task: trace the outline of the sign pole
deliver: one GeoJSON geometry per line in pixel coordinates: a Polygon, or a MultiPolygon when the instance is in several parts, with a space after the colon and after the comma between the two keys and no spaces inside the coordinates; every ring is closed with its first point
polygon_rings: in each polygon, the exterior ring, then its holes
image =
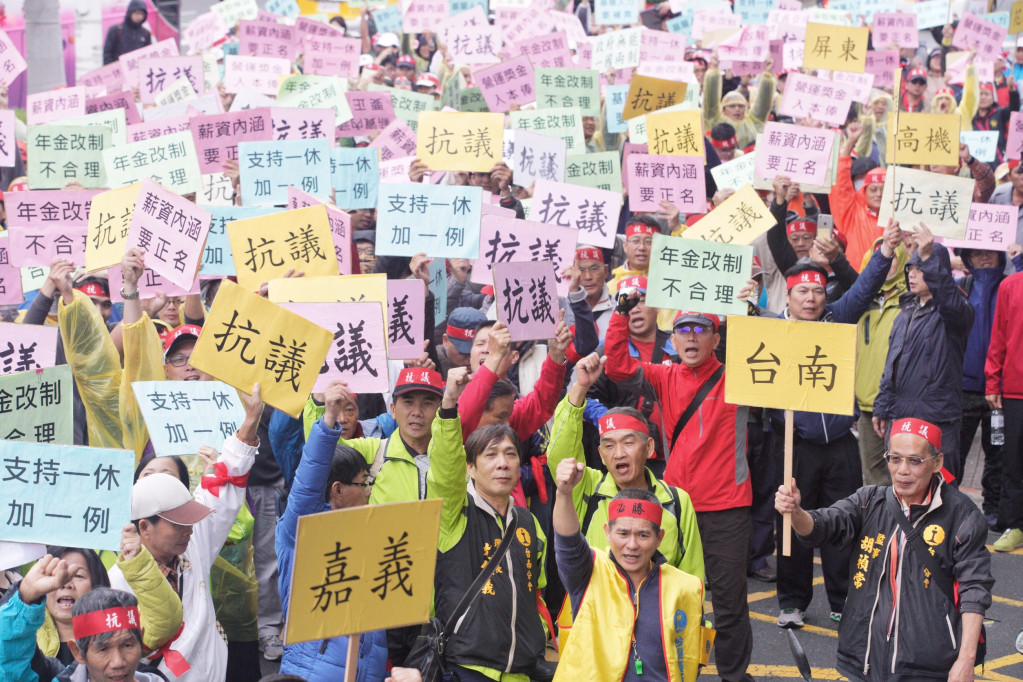
{"type": "Polygon", "coordinates": [[[361,634],[356,633],[348,636],[348,645],[345,669],[345,675],[344,682],[355,682],[357,673],[358,654],[361,634]]]}
{"type": "MultiPolygon", "coordinates": [[[[793,422],[794,416],[792,410],[787,409],[785,412],[785,431],[784,454],[784,484],[787,486],[791,485],[793,474],[793,422]]],[[[791,556],[791,513],[783,513],[782,540],[782,556],[791,556]]]]}

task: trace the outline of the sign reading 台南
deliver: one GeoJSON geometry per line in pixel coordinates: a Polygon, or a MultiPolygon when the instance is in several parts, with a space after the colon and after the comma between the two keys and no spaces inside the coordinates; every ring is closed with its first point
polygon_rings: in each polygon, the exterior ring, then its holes
{"type": "Polygon", "coordinates": [[[220,451],[226,438],[234,434],[245,419],[244,408],[235,389],[219,381],[147,381],[131,383],[157,456],[194,455],[203,444],[220,451]]]}
{"type": "Polygon", "coordinates": [[[895,163],[909,165],[936,165],[957,166],[959,162],[959,142],[962,119],[957,113],[945,114],[913,113],[902,112],[896,118],[893,113],[889,115],[886,157],[889,164],[895,163]]]}
{"type": "Polygon", "coordinates": [[[291,584],[291,595],[283,639],[289,644],[425,622],[429,619],[433,590],[441,507],[441,500],[424,500],[412,502],[358,507],[299,517],[296,533],[295,561],[291,584]],[[339,526],[348,529],[342,542],[335,531],[339,526]]]}
{"type": "Polygon", "coordinates": [[[831,185],[831,160],[836,134],[831,130],[771,122],[765,124],[763,134],[759,137],[756,151],[755,174],[758,178],[774,179],[778,175],[788,176],[794,183],[820,186],[831,185]]]}
{"type": "Polygon", "coordinates": [[[326,330],[225,279],[221,286],[190,360],[193,366],[245,392],[251,392],[254,383],[260,383],[262,400],[294,417],[300,414],[326,356],[332,336],[326,330]]]}
{"type": "Polygon", "coordinates": [[[141,142],[131,143],[123,147],[104,149],[103,156],[108,182],[111,187],[122,187],[148,178],[179,194],[198,193],[202,191],[202,181],[194,142],[190,132],[184,131],[141,142]]]}
{"type": "Polygon", "coordinates": [[[666,201],[675,205],[682,214],[705,213],[707,205],[703,158],[638,154],[632,154],[627,157],[625,173],[631,210],[641,212],[662,210],[661,202],[666,201]]]}
{"type": "Polygon", "coordinates": [[[618,192],[596,189],[570,184],[541,180],[536,182],[530,219],[541,223],[578,229],[578,242],[608,248],[614,244],[622,198],[618,192]]]}
{"type": "Polygon", "coordinates": [[[124,254],[135,205],[141,189],[140,183],[94,195],[88,215],[88,236],[85,254],[85,264],[88,272],[114,267],[120,263],[124,254]]]}
{"type": "Polygon", "coordinates": [[[730,244],[749,244],[758,236],[774,225],[776,221],[766,206],[752,186],[746,185],[737,191],[721,204],[685,232],[686,238],[714,241],[730,244]]]}
{"type": "Polygon", "coordinates": [[[703,128],[700,110],[685,110],[653,114],[646,117],[647,143],[650,154],[692,156],[704,156],[703,128]]]}
{"type": "Polygon", "coordinates": [[[489,172],[501,159],[503,139],[503,114],[423,111],[419,116],[419,125],[417,133],[417,155],[431,170],[489,172]]]}
{"type": "Polygon", "coordinates": [[[560,319],[560,305],[557,292],[558,278],[550,261],[539,262],[495,263],[492,268],[498,319],[507,324],[513,341],[548,339],[552,337],[560,319]]]}
{"type": "Polygon", "coordinates": [[[28,180],[30,189],[63,189],[68,183],[77,182],[88,189],[107,186],[107,175],[104,169],[103,152],[112,148],[112,134],[109,127],[101,126],[42,125],[28,127],[28,180]]]}
{"type": "Polygon", "coordinates": [[[965,178],[907,168],[900,167],[886,174],[883,194],[877,222],[878,226],[887,226],[889,218],[897,220],[903,230],[914,231],[918,223],[923,222],[937,236],[963,240],[966,233],[975,182],[973,178],[965,178]]]}
{"type": "MultiPolygon", "coordinates": [[[[573,263],[578,230],[568,227],[561,227],[496,215],[484,215],[481,225],[481,256],[472,266],[471,281],[481,284],[493,284],[492,265],[497,263],[537,261],[550,261],[556,273],[560,273],[573,263]]],[[[568,295],[568,282],[559,281],[559,295],[568,295]]]]}
{"type": "Polygon", "coordinates": [[[482,211],[482,190],[477,187],[401,183],[387,185],[378,192],[376,254],[382,255],[412,256],[423,251],[427,256],[475,259],[479,257],[479,228],[482,211]]]}
{"type": "Polygon", "coordinates": [[[100,192],[93,190],[36,190],[21,192],[8,192],[4,194],[11,245],[11,263],[19,267],[36,266],[48,267],[56,257],[69,259],[77,266],[85,265],[85,247],[88,228],[88,219],[92,198],[100,192]]]}
{"type": "Polygon", "coordinates": [[[58,332],[56,327],[7,323],[0,323],[0,375],[5,375],[51,367],[55,364],[58,332]]]}
{"type": "Polygon", "coordinates": [[[267,142],[243,142],[239,144],[240,185],[243,206],[270,206],[287,204],[287,186],[295,186],[312,195],[324,200],[330,199],[331,188],[329,143],[325,138],[303,140],[278,140],[267,142]]]}
{"type": "Polygon", "coordinates": [[[3,440],[0,444],[0,456],[7,472],[0,480],[0,499],[5,500],[6,520],[0,524],[0,540],[41,543],[66,546],[114,550],[119,548],[122,528],[130,519],[131,493],[135,459],[132,451],[3,440]]]}
{"type": "Polygon", "coordinates": [[[73,445],[73,391],[71,365],[60,365],[34,371],[25,371],[10,375],[0,376],[0,431],[0,439],[5,440],[73,445]]]}
{"type": "Polygon", "coordinates": [[[647,295],[648,304],[662,309],[693,310],[721,315],[745,313],[747,303],[738,300],[737,294],[750,276],[753,253],[753,246],[729,244],[681,238],[655,234],[651,248],[647,295]]]}
{"type": "Polygon", "coordinates": [[[211,220],[211,214],[201,207],[147,179],[143,179],[129,230],[128,245],[137,246],[151,256],[147,260],[146,265],[179,287],[190,288],[198,271],[211,220]]]}
{"type": "Polygon", "coordinates": [[[808,23],[806,27],[805,47],[803,57],[803,67],[807,69],[819,69],[845,71],[861,74],[865,69],[866,55],[869,39],[869,28],[840,26],[822,23],[808,23]]]}
{"type": "Polygon", "coordinates": [[[1015,239],[1019,209],[1019,206],[973,203],[970,208],[969,219],[964,239],[960,240],[944,238],[940,241],[948,248],[963,248],[1000,251],[1006,251],[1008,247],[1015,239]]]}

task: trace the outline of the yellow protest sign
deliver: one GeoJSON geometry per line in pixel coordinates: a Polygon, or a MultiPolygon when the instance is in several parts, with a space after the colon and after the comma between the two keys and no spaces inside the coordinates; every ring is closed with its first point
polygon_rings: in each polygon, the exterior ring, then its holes
{"type": "Polygon", "coordinates": [[[433,598],[434,578],[442,501],[437,498],[419,501],[357,507],[303,516],[298,519],[289,605],[283,640],[289,644],[427,622],[433,598]]]}
{"type": "Polygon", "coordinates": [[[850,27],[816,23],[807,23],[806,28],[805,44],[803,55],[803,68],[860,73],[864,73],[870,30],[866,27],[850,27]]]}
{"type": "Polygon", "coordinates": [[[1023,31],[1023,0],[1018,0],[1012,4],[1011,8],[1009,26],[1009,33],[1018,33],[1023,31]]]}
{"type": "Polygon", "coordinates": [[[121,263],[126,247],[129,230],[135,205],[141,189],[141,184],[137,183],[98,194],[93,197],[88,218],[88,234],[85,255],[86,271],[91,272],[112,267],[121,263]]]}
{"type": "Polygon", "coordinates": [[[775,224],[775,219],[752,186],[746,184],[704,217],[683,232],[682,236],[687,239],[698,239],[738,245],[746,245],[775,224]]]}
{"type": "Polygon", "coordinates": [[[490,172],[494,165],[502,160],[504,114],[496,113],[421,111],[418,117],[417,144],[417,156],[432,170],[453,171],[490,172]]]}
{"type": "Polygon", "coordinates": [[[631,80],[621,120],[629,120],[664,108],[681,104],[685,98],[687,87],[686,83],[639,75],[634,75],[631,80]]]}
{"type": "Polygon", "coordinates": [[[387,282],[385,273],[375,274],[277,279],[269,282],[269,300],[277,303],[358,302],[386,302],[387,282]]]}
{"type": "Polygon", "coordinates": [[[733,404],[834,414],[853,415],[855,402],[854,377],[856,350],[856,325],[786,320],[761,317],[729,316],[727,320],[728,338],[726,353],[725,401],[733,404]]]}
{"type": "Polygon", "coordinates": [[[227,228],[239,285],[250,291],[255,291],[264,283],[283,276],[288,270],[303,271],[306,276],[337,275],[339,271],[326,206],[319,205],[229,222],[227,228]]]}
{"type": "Polygon", "coordinates": [[[704,140],[702,119],[700,109],[656,113],[646,116],[647,140],[649,154],[665,155],[704,156],[704,140]]]}
{"type": "Polygon", "coordinates": [[[250,392],[254,383],[260,383],[263,401],[294,417],[300,415],[322,366],[333,336],[325,329],[225,279],[222,283],[190,361],[193,366],[242,391],[250,392]]]}
{"type": "Polygon", "coordinates": [[[962,118],[958,113],[942,114],[900,112],[897,117],[892,112],[888,116],[886,154],[887,164],[958,166],[959,162],[959,143],[962,118]]]}

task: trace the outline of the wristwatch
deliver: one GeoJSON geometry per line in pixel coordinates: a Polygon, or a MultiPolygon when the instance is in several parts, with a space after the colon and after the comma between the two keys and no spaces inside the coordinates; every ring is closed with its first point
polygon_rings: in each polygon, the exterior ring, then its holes
{"type": "Polygon", "coordinates": [[[131,294],[126,293],[124,289],[123,284],[120,290],[121,298],[126,301],[130,300],[134,300],[139,298],[139,291],[137,290],[131,294]]]}

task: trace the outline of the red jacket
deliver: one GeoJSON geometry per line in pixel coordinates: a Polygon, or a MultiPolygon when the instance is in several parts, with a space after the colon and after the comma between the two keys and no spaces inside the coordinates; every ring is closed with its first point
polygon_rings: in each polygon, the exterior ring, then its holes
{"type": "Polygon", "coordinates": [[[999,394],[1012,399],[1023,399],[1023,326],[1016,317],[1023,308],[1023,273],[1016,273],[1003,280],[999,288],[985,367],[986,386],[985,394],[999,394]]]}
{"type": "Polygon", "coordinates": [[[864,254],[872,252],[875,240],[883,235],[883,229],[877,226],[877,215],[868,207],[864,189],[855,190],[851,176],[852,157],[840,155],[837,166],[837,179],[829,194],[830,209],[833,215],[835,226],[848,240],[848,245],[845,251],[846,258],[855,270],[860,271],[864,260],[864,254]]]}
{"type": "MultiPolygon", "coordinates": [[[[668,458],[663,480],[687,491],[697,512],[725,510],[752,505],[752,495],[747,458],[747,408],[724,402],[724,377],[708,395],[683,429],[668,458]]],[[[690,368],[684,364],[663,365],[640,362],[631,357],[628,348],[628,324],[625,316],[613,312],[605,338],[606,372],[611,381],[626,381],[639,372],[652,385],[659,399],[666,432],[669,440],[678,420],[691,402],[699,388],[721,364],[714,355],[697,368],[690,368]]]]}

